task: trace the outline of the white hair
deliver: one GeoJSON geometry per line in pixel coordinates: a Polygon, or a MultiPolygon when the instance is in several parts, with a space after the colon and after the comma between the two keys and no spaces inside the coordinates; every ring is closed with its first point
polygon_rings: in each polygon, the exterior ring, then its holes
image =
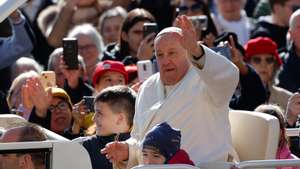
{"type": "Polygon", "coordinates": [[[82,35],[86,35],[90,37],[90,38],[96,46],[100,54],[99,57],[100,60],[102,58],[102,54],[104,50],[104,43],[102,37],[98,32],[95,27],[90,24],[86,24],[88,23],[85,24],[77,25],[69,32],[68,37],[73,37],[78,38],[78,36],[82,35]]]}
{"type": "Polygon", "coordinates": [[[42,65],[40,65],[37,61],[32,58],[28,57],[22,57],[20,58],[12,65],[10,71],[11,69],[11,80],[13,80],[20,74],[18,73],[23,73],[21,72],[17,72],[17,71],[19,67],[27,65],[27,66],[31,66],[32,70],[38,73],[41,73],[43,70],[44,69],[42,65]]]}
{"type": "Polygon", "coordinates": [[[182,35],[182,29],[177,27],[168,27],[166,28],[165,28],[158,33],[155,39],[156,39],[161,36],[167,34],[172,33],[176,33],[180,35],[182,35]]]}
{"type": "Polygon", "coordinates": [[[289,20],[289,25],[290,29],[294,29],[297,22],[297,19],[300,15],[300,9],[299,9],[295,11],[291,16],[289,20]]]}

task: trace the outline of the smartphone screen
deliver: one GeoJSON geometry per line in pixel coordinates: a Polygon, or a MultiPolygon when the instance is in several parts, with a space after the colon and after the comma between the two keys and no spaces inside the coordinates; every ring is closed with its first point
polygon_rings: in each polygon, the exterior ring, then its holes
{"type": "Polygon", "coordinates": [[[158,33],[158,27],[156,23],[144,23],[143,30],[143,36],[144,38],[150,34],[153,33],[158,33]]]}
{"type": "Polygon", "coordinates": [[[77,39],[75,38],[64,38],[63,41],[63,58],[65,62],[68,67],[68,69],[78,69],[78,48],[77,39]]]}

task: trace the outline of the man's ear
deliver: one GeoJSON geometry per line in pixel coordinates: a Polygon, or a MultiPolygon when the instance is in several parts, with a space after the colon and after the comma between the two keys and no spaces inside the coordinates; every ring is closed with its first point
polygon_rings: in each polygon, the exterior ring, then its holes
{"type": "Polygon", "coordinates": [[[19,164],[20,168],[30,169],[34,169],[34,164],[33,164],[31,155],[27,154],[25,154],[19,157],[19,164]]]}
{"type": "Polygon", "coordinates": [[[126,118],[124,113],[120,112],[119,114],[118,112],[117,125],[119,125],[123,123],[124,123],[126,118]]]}

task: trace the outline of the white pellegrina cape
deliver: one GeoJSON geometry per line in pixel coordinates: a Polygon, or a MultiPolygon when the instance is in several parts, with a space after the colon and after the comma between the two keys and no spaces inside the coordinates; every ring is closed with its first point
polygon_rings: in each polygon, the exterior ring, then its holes
{"type": "Polygon", "coordinates": [[[127,167],[128,168],[141,163],[142,154],[140,144],[146,133],[149,130],[155,125],[167,121],[172,127],[180,129],[182,134],[181,147],[188,152],[191,158],[195,163],[213,161],[224,161],[228,158],[228,153],[233,151],[232,145],[229,119],[228,115],[229,111],[229,103],[239,80],[239,76],[238,69],[228,60],[224,57],[203,46],[205,54],[199,61],[192,60],[193,64],[180,82],[174,86],[167,96],[165,96],[164,87],[160,79],[159,73],[152,76],[141,86],[136,102],[136,110],[131,137],[127,142],[129,145],[129,159],[127,167]]]}

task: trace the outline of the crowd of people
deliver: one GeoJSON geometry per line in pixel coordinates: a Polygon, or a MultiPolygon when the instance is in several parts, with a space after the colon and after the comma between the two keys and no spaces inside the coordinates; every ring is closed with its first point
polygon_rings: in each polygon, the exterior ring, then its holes
{"type": "MultiPolygon", "coordinates": [[[[230,161],[239,159],[232,145],[228,113],[230,109],[254,111],[269,114],[277,117],[280,125],[280,137],[276,159],[287,159],[300,157],[299,137],[286,138],[286,128],[300,127],[300,68],[300,0],[134,0],[29,0],[0,24],[0,73],[1,77],[0,90],[0,114],[17,114],[27,120],[29,124],[5,130],[0,138],[0,142],[29,141],[39,141],[46,140],[38,126],[46,128],[64,137],[81,143],[89,154],[93,169],[130,168],[139,164],[176,164],[180,163],[194,165],[202,162],[217,161],[230,161]],[[64,38],[75,38],[77,42],[75,52],[76,68],[70,68],[65,56],[64,38]],[[139,79],[139,61],[149,60],[156,72],[145,81],[139,79]],[[145,34],[144,23],[156,23],[158,30],[145,34]],[[54,74],[54,78],[45,86],[42,76],[45,72],[54,74]],[[34,133],[25,136],[29,132],[34,133]]],[[[0,155],[0,168],[14,164],[10,161],[18,158],[19,162],[15,167],[41,168],[43,154],[28,154],[22,157],[18,154],[0,155]]]]}

